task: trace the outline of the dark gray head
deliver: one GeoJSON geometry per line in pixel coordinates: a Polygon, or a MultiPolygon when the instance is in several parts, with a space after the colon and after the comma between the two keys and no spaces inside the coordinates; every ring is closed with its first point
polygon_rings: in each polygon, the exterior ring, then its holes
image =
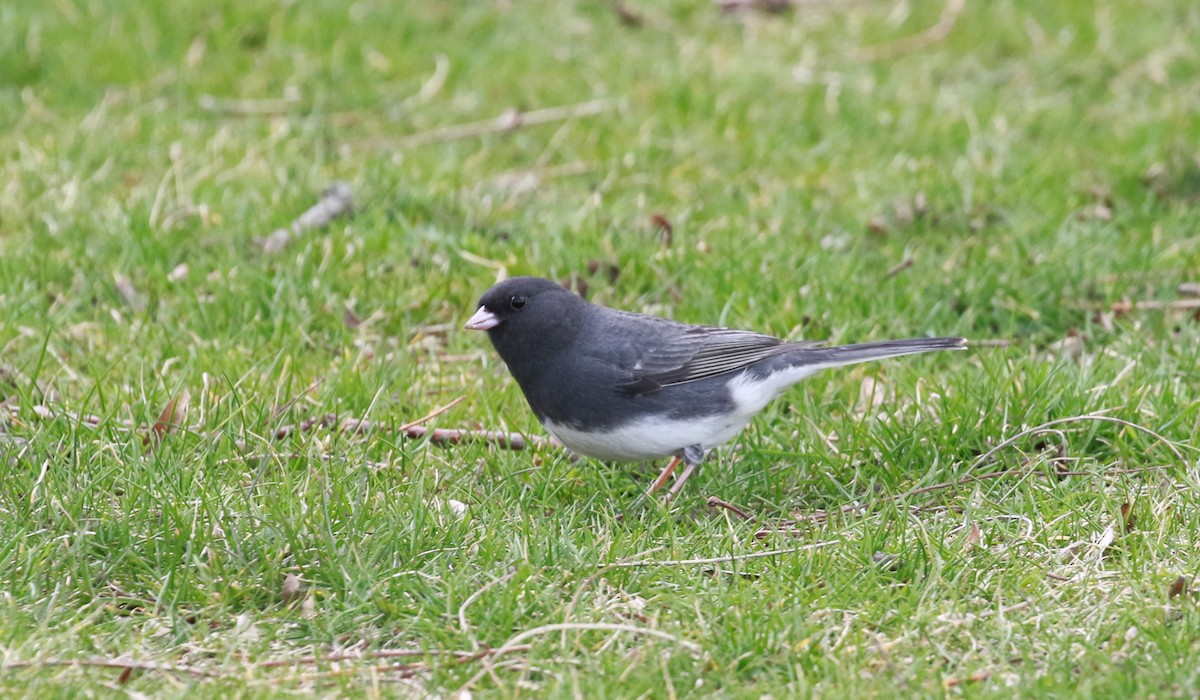
{"type": "Polygon", "coordinates": [[[490,339],[504,361],[512,368],[514,363],[531,362],[544,353],[570,344],[588,315],[591,304],[553,281],[535,277],[515,277],[496,284],[481,297],[478,309],[465,325],[466,329],[487,331],[490,339]]]}

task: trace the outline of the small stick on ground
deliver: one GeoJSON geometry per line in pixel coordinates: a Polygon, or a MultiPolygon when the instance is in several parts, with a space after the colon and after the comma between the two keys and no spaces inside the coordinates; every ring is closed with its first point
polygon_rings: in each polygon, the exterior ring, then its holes
{"type": "MultiPolygon", "coordinates": [[[[462,399],[461,397],[421,418],[393,429],[375,422],[356,418],[347,419],[340,424],[340,431],[356,434],[376,431],[393,432],[409,439],[427,438],[432,444],[445,445],[474,441],[487,442],[506,449],[517,451],[526,449],[530,443],[539,444],[544,441],[537,438],[528,438],[520,434],[486,430],[440,428],[432,429],[416,424],[430,420],[453,408],[462,399]]],[[[296,432],[307,432],[318,429],[329,428],[339,425],[337,415],[331,412],[303,420],[299,423],[282,426],[273,433],[275,440],[281,440],[296,432]]]]}
{"type": "Polygon", "coordinates": [[[899,263],[890,268],[885,275],[885,279],[889,280],[894,278],[901,272],[911,267],[916,263],[913,257],[907,257],[899,263]]]}
{"type": "Polygon", "coordinates": [[[1131,302],[1127,301],[1116,302],[1111,305],[1111,311],[1115,313],[1127,313],[1134,310],[1193,310],[1200,309],[1200,299],[1196,298],[1168,300],[1144,300],[1131,302]]]}
{"type": "Polygon", "coordinates": [[[720,508],[733,513],[744,520],[751,520],[754,518],[749,513],[737,506],[721,499],[716,496],[712,496],[707,500],[707,505],[712,508],[720,508]]]}
{"type": "Polygon", "coordinates": [[[92,667],[153,672],[157,672],[191,676],[198,678],[216,678],[219,674],[210,671],[188,666],[173,665],[150,662],[142,662],[114,659],[87,658],[89,659],[47,659],[30,661],[8,662],[0,664],[0,669],[5,670],[24,668],[55,667],[92,667]]]}
{"type": "Polygon", "coordinates": [[[334,182],[322,192],[319,201],[295,219],[288,227],[278,229],[261,241],[262,249],[268,253],[277,253],[283,250],[293,239],[298,237],[308,230],[325,228],[336,219],[353,213],[353,202],[350,187],[346,183],[334,182]]]}
{"type": "Polygon", "coordinates": [[[634,568],[697,565],[725,563],[790,554],[820,548],[841,542],[841,540],[830,540],[789,548],[720,557],[674,560],[644,560],[629,562],[619,562],[607,565],[608,568],[634,568]]]}
{"type": "MultiPolygon", "coordinates": [[[[429,657],[450,656],[455,663],[464,663],[477,660],[493,653],[494,649],[484,649],[472,651],[433,649],[386,649],[373,651],[338,653],[320,656],[314,655],[288,659],[278,659],[254,665],[261,669],[303,665],[397,658],[429,657]]],[[[514,651],[526,650],[524,649],[514,649],[514,651]]]]}

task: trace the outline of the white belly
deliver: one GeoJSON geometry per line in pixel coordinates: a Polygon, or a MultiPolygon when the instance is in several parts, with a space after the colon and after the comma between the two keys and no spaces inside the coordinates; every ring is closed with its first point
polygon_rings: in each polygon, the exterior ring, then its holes
{"type": "Polygon", "coordinates": [[[674,455],[687,446],[699,445],[706,451],[727,442],[735,436],[771,401],[796,382],[817,372],[820,367],[796,367],[757,381],[749,379],[745,374],[736,375],[727,384],[735,409],[728,414],[704,416],[686,420],[657,417],[645,417],[604,432],[586,432],[547,420],[544,425],[548,432],[574,452],[604,460],[617,461],[642,461],[674,455]]]}

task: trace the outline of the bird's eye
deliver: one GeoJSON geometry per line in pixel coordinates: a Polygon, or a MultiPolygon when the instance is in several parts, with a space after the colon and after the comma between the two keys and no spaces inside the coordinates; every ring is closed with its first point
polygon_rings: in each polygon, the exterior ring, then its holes
{"type": "Polygon", "coordinates": [[[515,310],[520,310],[526,305],[527,301],[525,297],[517,295],[510,298],[509,303],[511,308],[515,310]]]}

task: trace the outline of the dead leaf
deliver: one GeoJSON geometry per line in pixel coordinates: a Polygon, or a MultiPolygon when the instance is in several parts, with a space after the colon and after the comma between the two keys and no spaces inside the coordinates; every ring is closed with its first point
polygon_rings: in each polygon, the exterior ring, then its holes
{"type": "Polygon", "coordinates": [[[669,220],[664,215],[655,213],[650,216],[650,221],[660,233],[660,244],[665,248],[671,245],[673,238],[673,227],[669,220]]]}
{"type": "Polygon", "coordinates": [[[722,13],[734,13],[749,10],[759,11],[768,14],[780,14],[792,9],[792,0],[713,0],[715,4],[722,13]]]}
{"type": "Polygon", "coordinates": [[[1168,600],[1186,594],[1188,591],[1188,580],[1181,574],[1170,586],[1168,589],[1167,594],[1168,600]]]}
{"type": "Polygon", "coordinates": [[[1127,502],[1121,504],[1120,509],[1122,521],[1124,525],[1124,531],[1128,533],[1133,531],[1135,527],[1135,518],[1132,509],[1132,504],[1127,502]]]}
{"type": "Polygon", "coordinates": [[[964,544],[964,549],[970,549],[979,546],[981,539],[981,531],[977,523],[972,522],[970,530],[964,544]]]}
{"type": "Polygon", "coordinates": [[[1099,326],[1103,330],[1106,332],[1113,332],[1115,329],[1114,319],[1115,315],[1112,312],[1098,311],[1092,316],[1092,322],[1099,326]]]}
{"type": "Polygon", "coordinates": [[[302,590],[301,579],[293,573],[288,573],[285,577],[281,590],[281,599],[284,605],[290,605],[300,599],[302,590]]]}
{"type": "Polygon", "coordinates": [[[179,395],[170,401],[163,410],[143,441],[143,445],[148,445],[151,441],[158,442],[167,434],[175,432],[185,422],[191,392],[185,390],[179,395]]]}

